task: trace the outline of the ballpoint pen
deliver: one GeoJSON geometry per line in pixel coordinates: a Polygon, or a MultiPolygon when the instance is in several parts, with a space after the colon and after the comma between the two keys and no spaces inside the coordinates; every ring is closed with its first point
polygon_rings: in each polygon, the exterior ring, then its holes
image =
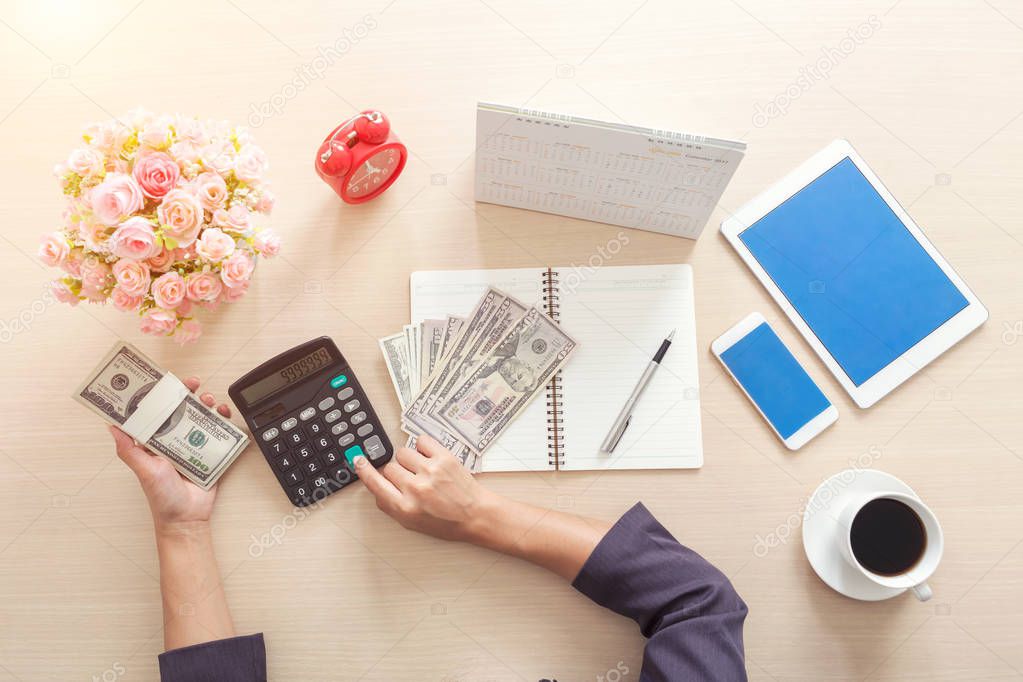
{"type": "Polygon", "coordinates": [[[612,453],[618,444],[630,422],[635,406],[658,368],[666,352],[670,346],[676,330],[673,329],[669,335],[663,340],[659,348],[648,364],[614,422],[600,448],[600,453],[607,454],[612,453]]]}

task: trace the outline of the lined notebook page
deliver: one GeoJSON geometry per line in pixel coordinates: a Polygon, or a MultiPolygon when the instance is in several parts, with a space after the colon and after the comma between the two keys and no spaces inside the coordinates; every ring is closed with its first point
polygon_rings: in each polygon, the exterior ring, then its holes
{"type": "MultiPolygon", "coordinates": [[[[426,319],[442,319],[448,314],[463,316],[469,314],[488,286],[493,286],[521,301],[524,305],[536,305],[543,308],[543,278],[546,270],[537,268],[516,269],[413,272],[411,276],[411,319],[414,324],[426,319]]],[[[487,451],[483,458],[483,471],[549,471],[546,414],[546,390],[542,388],[540,393],[523,411],[501,436],[487,451]]]]}
{"type": "Polygon", "coordinates": [[[658,265],[648,266],[603,267],[589,272],[560,270],[561,325],[581,344],[563,370],[564,466],[565,470],[690,468],[703,466],[692,271],[689,265],[658,265]],[[629,427],[612,455],[599,454],[599,447],[631,391],[663,339],[673,328],[677,330],[672,344],[638,404],[629,427]]]}

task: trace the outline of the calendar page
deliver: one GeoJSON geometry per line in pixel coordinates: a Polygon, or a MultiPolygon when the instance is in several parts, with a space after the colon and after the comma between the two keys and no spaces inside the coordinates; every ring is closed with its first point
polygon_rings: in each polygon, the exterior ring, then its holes
{"type": "Polygon", "coordinates": [[[676,132],[637,127],[480,102],[477,111],[477,135],[475,200],[697,239],[745,153],[745,143],[676,132]]]}

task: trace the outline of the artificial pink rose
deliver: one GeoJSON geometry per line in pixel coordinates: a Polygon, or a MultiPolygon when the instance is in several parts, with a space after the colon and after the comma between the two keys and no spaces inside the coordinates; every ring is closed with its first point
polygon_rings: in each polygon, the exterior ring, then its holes
{"type": "Polygon", "coordinates": [[[234,253],[236,245],[234,238],[217,228],[207,228],[195,242],[195,248],[197,255],[211,261],[220,261],[230,256],[234,253]]]}
{"type": "Polygon", "coordinates": [[[177,307],[176,311],[180,317],[188,316],[191,312],[193,308],[194,304],[191,300],[185,298],[177,307]]]}
{"type": "Polygon", "coordinates": [[[250,282],[246,281],[240,285],[235,287],[224,287],[224,288],[218,302],[232,303],[243,297],[249,288],[250,282]]]}
{"type": "Polygon", "coordinates": [[[150,270],[148,265],[143,262],[124,258],[114,263],[112,272],[118,288],[124,293],[131,296],[143,296],[148,290],[150,282],[150,270]]]}
{"type": "Polygon", "coordinates": [[[164,197],[157,209],[157,214],[165,234],[175,240],[180,247],[187,247],[194,242],[200,230],[203,217],[203,210],[197,199],[192,194],[185,190],[178,188],[169,191],[164,197]]]}
{"type": "Polygon", "coordinates": [[[144,200],[142,190],[131,176],[124,173],[116,172],[108,174],[102,182],[91,190],[90,197],[93,212],[100,221],[106,225],[111,226],[116,225],[142,208],[144,200]]]}
{"type": "Polygon", "coordinates": [[[73,150],[69,156],[66,165],[66,169],[71,171],[82,177],[92,176],[101,174],[104,168],[104,160],[102,155],[94,149],[86,147],[73,150]]]}
{"type": "Polygon", "coordinates": [[[223,207],[227,200],[228,193],[226,183],[222,176],[213,172],[204,172],[197,176],[194,184],[198,199],[203,208],[211,212],[223,207]]]}
{"type": "Polygon", "coordinates": [[[201,272],[191,273],[185,277],[186,289],[186,295],[190,300],[198,302],[208,302],[216,300],[220,295],[224,287],[221,281],[213,272],[201,272]]]}
{"type": "Polygon", "coordinates": [[[74,277],[80,277],[81,273],[81,265],[85,258],[84,250],[80,248],[75,248],[70,250],[67,258],[61,263],[61,267],[65,272],[74,277]]]}
{"type": "Polygon", "coordinates": [[[176,248],[173,252],[175,261],[184,261],[196,258],[195,242],[185,248],[176,248]]]}
{"type": "Polygon", "coordinates": [[[118,257],[136,260],[145,260],[159,253],[160,246],[152,225],[147,219],[137,216],[128,219],[119,225],[110,238],[110,251],[118,257]]]}
{"type": "Polygon", "coordinates": [[[67,258],[70,252],[70,246],[64,236],[59,232],[53,232],[42,237],[38,252],[38,256],[43,263],[49,266],[53,267],[61,265],[67,258]]]}
{"type": "Polygon", "coordinates": [[[164,116],[156,118],[152,118],[144,124],[138,137],[140,144],[150,148],[154,148],[158,149],[164,147],[169,142],[171,133],[171,121],[170,117],[164,116]]]}
{"type": "Polygon", "coordinates": [[[255,235],[253,243],[255,250],[265,257],[271,257],[275,256],[279,253],[281,246],[281,241],[278,235],[271,230],[267,229],[261,231],[255,235]]]}
{"type": "Polygon", "coordinates": [[[152,282],[151,291],[154,301],[158,307],[170,310],[176,308],[184,299],[186,291],[185,280],[176,272],[171,271],[160,276],[152,282]]]}
{"type": "Polygon", "coordinates": [[[194,342],[201,336],[202,332],[201,325],[197,320],[189,319],[182,322],[174,334],[175,341],[182,345],[194,342]]]}
{"type": "Polygon", "coordinates": [[[158,272],[164,272],[171,266],[174,261],[175,250],[161,248],[157,254],[151,257],[146,261],[152,270],[158,272]]]}
{"type": "Polygon", "coordinates": [[[242,251],[236,251],[231,257],[221,263],[220,278],[227,288],[236,288],[247,284],[254,267],[254,261],[249,255],[242,251]]]}
{"type": "Polygon", "coordinates": [[[259,198],[254,206],[254,210],[261,213],[270,213],[275,205],[275,197],[270,192],[263,190],[260,194],[259,198]]]}
{"type": "Polygon", "coordinates": [[[133,171],[133,176],[140,186],[143,193],[150,198],[158,199],[166,195],[177,183],[180,177],[180,170],[178,165],[169,155],[162,152],[153,152],[141,157],[136,161],[133,171]]]}
{"type": "Polygon", "coordinates": [[[196,164],[199,159],[199,149],[191,143],[179,141],[172,144],[168,150],[169,154],[180,164],[196,164]]]}
{"type": "Polygon", "coordinates": [[[165,336],[173,333],[177,324],[177,316],[173,311],[169,311],[158,308],[151,308],[142,315],[142,320],[140,328],[143,333],[155,335],[161,335],[165,336]]]}
{"type": "Polygon", "coordinates": [[[111,228],[104,224],[94,220],[90,219],[79,222],[78,227],[78,232],[80,240],[92,251],[102,251],[107,249],[106,243],[110,235],[111,228]]]}
{"type": "Polygon", "coordinates": [[[81,295],[88,301],[92,303],[105,303],[109,294],[103,289],[83,286],[81,290],[81,295]]]}
{"type": "Polygon", "coordinates": [[[89,145],[105,153],[109,152],[116,156],[130,136],[132,130],[115,120],[90,125],[85,129],[84,135],[89,145]]]}
{"type": "Polygon", "coordinates": [[[68,285],[61,280],[54,280],[50,282],[50,290],[54,297],[60,302],[76,306],[80,301],[79,297],[73,293],[68,285]]]}
{"type": "Polygon", "coordinates": [[[112,274],[110,266],[96,257],[90,255],[84,259],[80,267],[83,293],[87,289],[95,292],[103,290],[112,284],[112,274]]]}
{"type": "Polygon", "coordinates": [[[224,174],[233,169],[235,158],[235,154],[233,146],[223,143],[211,143],[201,148],[200,153],[200,159],[205,166],[220,174],[224,174]]]}
{"type": "Polygon", "coordinates": [[[250,183],[256,183],[261,180],[268,167],[268,163],[266,155],[260,147],[250,144],[242,148],[235,159],[234,166],[235,175],[241,180],[250,183]]]}
{"type": "Polygon", "coordinates": [[[110,295],[110,301],[116,309],[125,312],[137,310],[140,306],[143,300],[143,296],[129,293],[119,286],[115,286],[110,295]]]}
{"type": "Polygon", "coordinates": [[[241,233],[247,231],[250,226],[250,213],[247,208],[239,204],[235,204],[229,209],[219,209],[213,212],[213,223],[229,231],[241,233]]]}

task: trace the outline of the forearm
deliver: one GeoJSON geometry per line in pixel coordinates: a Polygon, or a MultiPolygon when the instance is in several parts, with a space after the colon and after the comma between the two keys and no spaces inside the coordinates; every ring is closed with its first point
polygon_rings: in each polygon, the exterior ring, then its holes
{"type": "Polygon", "coordinates": [[[596,546],[611,527],[610,523],[538,507],[512,500],[487,492],[479,501],[479,508],[468,534],[468,540],[472,543],[532,562],[553,572],[570,581],[574,579],[596,546]]]}
{"type": "Polygon", "coordinates": [[[164,622],[164,634],[165,648],[169,650],[190,645],[235,636],[234,627],[228,607],[215,555],[209,524],[205,521],[188,524],[156,527],[156,535],[160,566],[160,577],[164,622]]]}

